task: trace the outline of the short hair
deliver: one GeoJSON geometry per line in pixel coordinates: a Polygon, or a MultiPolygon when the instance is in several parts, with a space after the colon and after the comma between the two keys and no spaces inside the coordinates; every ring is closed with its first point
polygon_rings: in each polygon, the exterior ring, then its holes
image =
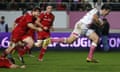
{"type": "Polygon", "coordinates": [[[101,8],[101,10],[105,9],[106,10],[111,10],[112,9],[110,5],[106,4],[104,4],[101,8]]]}
{"type": "Polygon", "coordinates": [[[46,5],[45,8],[47,8],[49,6],[54,7],[51,5],[46,5]]]}
{"type": "Polygon", "coordinates": [[[5,19],[5,17],[3,16],[1,16],[1,19],[5,19]]]}
{"type": "Polygon", "coordinates": [[[41,11],[40,7],[35,7],[31,10],[33,11],[37,11],[37,10],[41,12],[41,11]]]}

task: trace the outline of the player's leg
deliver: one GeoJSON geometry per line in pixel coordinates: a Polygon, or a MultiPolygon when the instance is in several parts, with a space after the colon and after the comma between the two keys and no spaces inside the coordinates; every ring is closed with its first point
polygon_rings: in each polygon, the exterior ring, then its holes
{"type": "Polygon", "coordinates": [[[29,36],[27,37],[26,37],[22,40],[24,44],[24,46],[21,46],[24,48],[19,48],[18,52],[19,54],[19,59],[23,65],[25,64],[23,56],[24,56],[24,54],[32,48],[34,43],[33,39],[29,36]]]}
{"type": "Polygon", "coordinates": [[[39,61],[43,61],[43,57],[46,52],[48,45],[49,44],[51,43],[51,39],[49,37],[45,39],[44,39],[42,43],[42,47],[40,51],[40,53],[38,59],[39,61]]]}
{"type": "Polygon", "coordinates": [[[15,50],[15,48],[14,48],[11,53],[8,54],[7,57],[14,65],[15,63],[15,61],[12,55],[14,54],[15,50]]]}
{"type": "Polygon", "coordinates": [[[36,47],[41,47],[43,42],[43,40],[37,40],[36,44],[35,42],[34,45],[36,47]]]}
{"type": "Polygon", "coordinates": [[[34,42],[35,41],[31,38],[33,37],[27,36],[29,37],[24,38],[22,41],[26,43],[26,48],[27,46],[30,50],[33,46],[34,42]]]}
{"type": "Polygon", "coordinates": [[[66,38],[53,39],[51,39],[51,43],[54,42],[58,42],[61,43],[59,42],[66,43],[70,44],[74,41],[79,37],[81,33],[81,28],[82,30],[81,25],[83,25],[79,22],[78,21],[75,25],[74,29],[70,36],[66,38]]]}
{"type": "Polygon", "coordinates": [[[73,31],[69,37],[67,38],[54,39],[50,39],[49,37],[43,41],[42,47],[40,52],[39,61],[42,61],[43,59],[43,57],[47,49],[48,44],[52,43],[53,42],[58,42],[69,43],[69,44],[76,40],[79,36],[81,33],[81,26],[80,28],[81,24],[80,23],[76,23],[75,27],[73,31]]]}
{"type": "Polygon", "coordinates": [[[5,50],[2,54],[2,55],[0,56],[5,57],[12,52],[13,49],[15,48],[16,44],[17,43],[11,42],[8,48],[6,49],[5,50]]]}
{"type": "Polygon", "coordinates": [[[35,57],[32,53],[32,47],[28,52],[29,56],[31,57],[35,57]]]}
{"type": "Polygon", "coordinates": [[[22,40],[23,42],[24,44],[25,42],[24,48],[23,48],[25,52],[25,53],[31,49],[33,47],[34,41],[32,38],[33,37],[28,36],[26,37],[22,40]]]}
{"type": "Polygon", "coordinates": [[[90,39],[92,40],[92,43],[90,47],[89,53],[87,58],[87,62],[93,62],[97,63],[97,61],[93,59],[94,57],[94,52],[97,46],[99,40],[99,36],[92,30],[88,30],[87,35],[89,38],[90,39]]]}
{"type": "Polygon", "coordinates": [[[0,67],[13,68],[11,69],[16,68],[20,67],[19,66],[15,64],[12,63],[8,58],[0,57],[0,67]]]}
{"type": "Polygon", "coordinates": [[[13,69],[16,68],[20,67],[18,65],[14,64],[10,61],[8,60],[10,59],[4,59],[4,62],[3,60],[5,67],[13,69]]]}
{"type": "Polygon", "coordinates": [[[50,39],[52,44],[54,42],[61,43],[66,43],[70,44],[76,40],[76,39],[80,36],[75,33],[71,33],[69,37],[65,38],[52,38],[50,39]]]}

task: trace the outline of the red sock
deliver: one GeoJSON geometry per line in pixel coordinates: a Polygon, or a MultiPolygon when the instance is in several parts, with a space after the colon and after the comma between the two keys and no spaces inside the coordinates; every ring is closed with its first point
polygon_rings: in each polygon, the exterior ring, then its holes
{"type": "Polygon", "coordinates": [[[39,59],[42,59],[46,51],[46,49],[42,48],[41,48],[40,52],[39,59]]]}
{"type": "Polygon", "coordinates": [[[30,50],[31,49],[27,46],[23,46],[25,47],[20,47],[18,48],[18,52],[19,56],[23,57],[23,54],[24,56],[26,52],[30,50]]]}
{"type": "Polygon", "coordinates": [[[20,57],[22,57],[25,53],[24,49],[22,48],[24,47],[19,47],[17,50],[20,57]]]}
{"type": "Polygon", "coordinates": [[[94,52],[95,50],[95,46],[92,45],[90,48],[89,53],[87,58],[92,59],[93,59],[94,52]]]}

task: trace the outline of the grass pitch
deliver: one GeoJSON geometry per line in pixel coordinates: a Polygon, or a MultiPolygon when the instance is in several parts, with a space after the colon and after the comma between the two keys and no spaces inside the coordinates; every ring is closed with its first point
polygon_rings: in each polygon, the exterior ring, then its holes
{"type": "MultiPolygon", "coordinates": [[[[120,52],[110,52],[106,53],[102,52],[97,52],[95,53],[95,57],[101,62],[99,63],[88,63],[87,64],[86,59],[88,52],[86,51],[87,52],[76,51],[70,52],[72,51],[47,51],[44,57],[44,61],[43,62],[39,62],[37,61],[37,57],[39,52],[37,51],[33,52],[33,55],[35,55],[35,57],[30,57],[27,55],[26,54],[24,58],[27,65],[27,68],[25,69],[12,69],[0,68],[0,72],[120,72],[120,52]]],[[[17,64],[21,64],[20,63],[16,58],[17,64]]],[[[15,55],[17,55],[16,53],[15,55]]]]}

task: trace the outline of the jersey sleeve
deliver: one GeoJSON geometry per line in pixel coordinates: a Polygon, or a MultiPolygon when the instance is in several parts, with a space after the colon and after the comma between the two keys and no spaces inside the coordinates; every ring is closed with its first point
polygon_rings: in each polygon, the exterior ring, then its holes
{"type": "Polygon", "coordinates": [[[16,23],[19,23],[20,19],[24,16],[21,16],[17,18],[16,19],[14,22],[16,23]]]}

